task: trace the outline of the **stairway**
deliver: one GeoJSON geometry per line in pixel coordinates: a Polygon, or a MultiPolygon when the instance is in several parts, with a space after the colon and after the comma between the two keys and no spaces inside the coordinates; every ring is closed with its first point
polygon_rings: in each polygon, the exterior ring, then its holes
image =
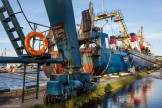
{"type": "Polygon", "coordinates": [[[23,31],[22,32],[22,27],[20,27],[20,25],[16,17],[16,14],[23,13],[21,12],[16,12],[15,14],[8,0],[1,0],[3,4],[2,8],[1,6],[0,9],[0,19],[3,26],[13,46],[18,56],[22,55],[23,53],[24,48],[25,50],[24,45],[24,41],[25,37],[23,31]],[[9,23],[11,22],[13,26],[14,27],[10,27],[9,23]],[[8,17],[5,17],[5,12],[7,13],[8,17]],[[14,36],[14,34],[15,34],[17,33],[18,36],[14,36]],[[21,44],[19,47],[18,40],[21,44]],[[15,31],[16,33],[14,33],[15,31]]]}
{"type": "Polygon", "coordinates": [[[26,100],[34,99],[38,99],[39,87],[39,76],[40,64],[38,64],[37,68],[37,72],[27,72],[26,69],[27,64],[24,64],[24,69],[23,84],[22,99],[22,103],[26,100]],[[31,85],[31,81],[27,81],[26,76],[26,75],[30,75],[28,74],[33,75],[31,74],[36,74],[37,76],[36,80],[36,84],[34,86],[33,84],[31,85]],[[25,98],[25,95],[26,97],[29,93],[33,93],[34,92],[37,94],[33,97],[31,97],[25,98]],[[30,85],[26,85],[26,84],[30,84],[30,85]]]}

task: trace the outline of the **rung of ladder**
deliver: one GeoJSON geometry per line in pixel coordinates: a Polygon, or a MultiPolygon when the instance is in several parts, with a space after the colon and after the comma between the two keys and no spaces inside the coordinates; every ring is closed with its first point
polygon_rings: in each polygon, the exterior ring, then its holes
{"type": "Polygon", "coordinates": [[[13,28],[8,29],[9,32],[13,32],[17,30],[13,27],[13,28]]]}
{"type": "Polygon", "coordinates": [[[8,17],[4,19],[3,18],[2,22],[6,22],[7,23],[11,21],[10,17],[8,17]]]}
{"type": "Polygon", "coordinates": [[[11,41],[19,41],[20,40],[19,36],[18,38],[11,39],[11,41]]]}
{"type": "MultiPolygon", "coordinates": [[[[16,31],[15,27],[8,29],[9,32],[13,32],[16,31]]],[[[23,27],[20,28],[23,29],[23,27]]]]}
{"type": "Polygon", "coordinates": [[[27,72],[24,74],[37,74],[37,72],[27,72]]]}
{"type": "Polygon", "coordinates": [[[29,89],[37,87],[37,85],[29,85],[31,86],[26,86],[26,89],[29,89]]]}
{"type": "Polygon", "coordinates": [[[13,13],[8,16],[13,16],[17,14],[22,13],[22,11],[14,13],[13,13]]]}
{"type": "Polygon", "coordinates": [[[25,100],[36,99],[38,97],[30,97],[32,98],[23,99],[25,100]]]}
{"type": "Polygon", "coordinates": [[[3,5],[1,8],[0,6],[0,12],[2,13],[6,11],[6,9],[3,5]]]}
{"type": "Polygon", "coordinates": [[[21,46],[15,49],[19,50],[23,50],[24,48],[24,46],[21,46]]]}
{"type": "Polygon", "coordinates": [[[23,91],[26,93],[37,91],[36,90],[36,89],[32,89],[28,90],[23,91]]]}

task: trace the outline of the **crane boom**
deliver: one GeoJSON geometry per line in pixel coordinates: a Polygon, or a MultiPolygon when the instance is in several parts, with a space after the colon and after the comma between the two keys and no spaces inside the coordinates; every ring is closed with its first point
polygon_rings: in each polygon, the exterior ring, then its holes
{"type": "Polygon", "coordinates": [[[119,37],[118,40],[125,40],[125,43],[128,47],[130,44],[129,37],[127,32],[126,27],[121,16],[121,13],[119,11],[116,11],[108,13],[103,13],[94,18],[94,21],[97,21],[108,18],[112,18],[114,17],[117,19],[113,21],[115,22],[119,22],[119,24],[121,28],[122,34],[123,32],[123,37],[119,37]]]}
{"type": "Polygon", "coordinates": [[[54,32],[54,37],[57,42],[58,51],[60,52],[64,60],[64,67],[67,68],[80,68],[81,66],[81,62],[80,58],[79,47],[78,43],[76,30],[75,23],[74,15],[73,11],[72,2],[71,0],[44,0],[44,2],[49,19],[52,28],[53,34],[54,32]]]}

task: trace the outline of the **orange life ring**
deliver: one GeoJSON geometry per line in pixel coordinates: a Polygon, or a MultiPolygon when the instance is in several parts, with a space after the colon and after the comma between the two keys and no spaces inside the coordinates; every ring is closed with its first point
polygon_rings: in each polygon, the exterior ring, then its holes
{"type": "Polygon", "coordinates": [[[28,33],[28,34],[25,39],[25,47],[28,52],[29,53],[34,56],[39,56],[43,55],[46,51],[48,46],[48,43],[44,35],[38,32],[32,32],[28,33]],[[35,50],[31,47],[30,42],[30,40],[34,37],[39,37],[40,39],[40,41],[41,39],[43,43],[43,47],[39,50],[35,50]]]}

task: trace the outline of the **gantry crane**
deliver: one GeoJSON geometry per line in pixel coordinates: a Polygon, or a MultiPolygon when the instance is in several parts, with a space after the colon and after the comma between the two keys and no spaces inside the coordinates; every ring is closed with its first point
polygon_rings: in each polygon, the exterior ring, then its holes
{"type": "Polygon", "coordinates": [[[113,17],[117,18],[113,21],[115,22],[119,22],[119,23],[123,36],[119,37],[118,38],[119,41],[123,41],[124,39],[126,46],[129,46],[130,44],[129,36],[128,35],[126,26],[121,13],[120,11],[113,11],[109,13],[103,12],[102,12],[95,17],[94,20],[95,21],[97,21],[108,18],[113,18],[113,17]]]}

